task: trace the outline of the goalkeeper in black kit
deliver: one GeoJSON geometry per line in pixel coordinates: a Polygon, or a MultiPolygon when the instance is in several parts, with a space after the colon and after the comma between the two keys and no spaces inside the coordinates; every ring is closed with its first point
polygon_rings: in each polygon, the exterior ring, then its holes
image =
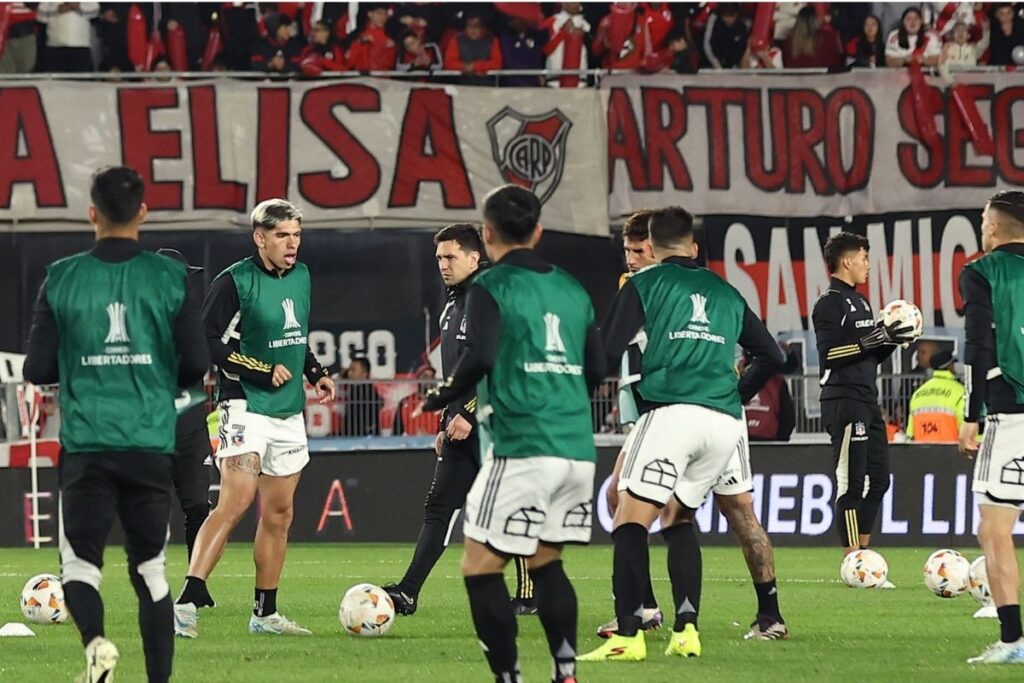
{"type": "Polygon", "coordinates": [[[867,547],[882,499],[889,487],[890,471],[885,423],[880,410],[876,385],[877,365],[891,355],[897,345],[913,341],[912,328],[899,322],[888,324],[876,322],[869,302],[855,288],[867,282],[870,269],[868,240],[860,235],[842,231],[825,243],[824,254],[831,277],[829,287],[815,303],[812,316],[820,367],[821,407],[823,424],[831,439],[835,472],[836,495],[834,516],[842,545],[847,553],[867,547]],[[866,475],[869,485],[863,486],[866,475]]]}

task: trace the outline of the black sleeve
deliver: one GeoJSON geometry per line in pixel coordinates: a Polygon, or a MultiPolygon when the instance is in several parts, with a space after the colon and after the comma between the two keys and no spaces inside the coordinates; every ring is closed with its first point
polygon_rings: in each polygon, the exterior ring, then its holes
{"type": "Polygon", "coordinates": [[[587,328],[587,333],[584,357],[584,373],[587,384],[588,396],[592,396],[595,390],[608,375],[608,367],[605,356],[603,342],[597,324],[592,324],[587,328]]]}
{"type": "MultiPolygon", "coordinates": [[[[862,360],[865,355],[872,355],[879,351],[884,350],[877,347],[866,349],[856,342],[845,342],[842,327],[843,318],[846,314],[839,297],[834,295],[824,295],[815,304],[812,314],[812,321],[821,368],[836,369],[862,360]]],[[[895,347],[890,347],[883,349],[890,353],[895,347]]]]}
{"type": "Polygon", "coordinates": [[[990,285],[984,277],[972,269],[964,268],[961,272],[959,283],[961,296],[964,303],[965,321],[964,377],[965,391],[965,410],[964,421],[969,422],[979,422],[987,397],[987,374],[995,364],[995,342],[993,328],[993,315],[990,285]]]}
{"type": "Polygon", "coordinates": [[[318,381],[329,374],[328,370],[321,365],[318,361],[310,348],[307,348],[307,351],[304,368],[304,374],[307,380],[311,385],[315,386],[318,381]]]}
{"type": "Polygon", "coordinates": [[[186,296],[175,319],[173,332],[175,347],[179,357],[178,387],[183,388],[193,386],[203,378],[210,366],[210,355],[200,314],[200,291],[198,282],[186,273],[185,278],[186,296]]]}
{"type": "Polygon", "coordinates": [[[475,389],[480,380],[491,370],[496,358],[502,332],[502,321],[497,303],[488,291],[474,284],[468,289],[466,306],[467,316],[467,344],[450,375],[436,391],[428,395],[424,406],[426,410],[439,410],[457,397],[475,389]]]}
{"type": "Polygon", "coordinates": [[[202,312],[207,344],[212,362],[222,370],[254,384],[267,388],[272,388],[273,366],[258,359],[246,356],[235,350],[228,344],[230,328],[239,322],[234,318],[240,311],[240,302],[233,278],[225,276],[214,281],[206,297],[202,312]]]}
{"type": "Polygon", "coordinates": [[[785,360],[783,352],[758,316],[747,306],[745,306],[743,324],[738,342],[741,347],[752,355],[752,359],[739,381],[739,390],[742,403],[747,404],[772,376],[780,372],[785,360]]]}
{"type": "Polygon", "coordinates": [[[59,338],[56,321],[46,295],[46,281],[44,281],[39,290],[33,310],[32,320],[27,343],[27,354],[23,368],[24,379],[37,385],[53,384],[59,382],[59,365],[58,360],[59,338]]]}
{"type": "Polygon", "coordinates": [[[392,432],[394,436],[401,436],[404,432],[404,428],[402,416],[404,403],[408,400],[408,396],[399,401],[396,408],[392,432]]]}
{"type": "Polygon", "coordinates": [[[787,381],[783,380],[779,392],[779,414],[778,429],[776,437],[778,441],[789,441],[796,425],[796,416],[795,403],[789,390],[787,381]]]}
{"type": "Polygon", "coordinates": [[[645,317],[642,303],[638,292],[632,281],[627,281],[618,291],[602,324],[600,330],[604,356],[604,369],[617,368],[622,356],[629,344],[645,324],[645,317]]]}

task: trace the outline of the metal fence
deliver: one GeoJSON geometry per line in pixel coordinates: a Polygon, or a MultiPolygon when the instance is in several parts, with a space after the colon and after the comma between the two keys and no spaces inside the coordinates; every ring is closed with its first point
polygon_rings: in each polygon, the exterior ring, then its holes
{"type": "MultiPolygon", "coordinates": [[[[418,413],[426,392],[436,384],[435,380],[396,379],[360,381],[338,380],[336,399],[323,404],[312,387],[307,386],[306,424],[309,437],[426,436],[436,434],[440,427],[440,413],[418,413]]],[[[877,382],[882,413],[894,433],[905,428],[909,402],[914,390],[928,378],[923,374],[879,375],[877,382]]],[[[822,433],[818,375],[794,375],[785,377],[787,389],[793,402],[795,417],[794,436],[822,433]]],[[[625,432],[619,422],[618,397],[618,381],[610,378],[598,388],[591,402],[592,429],[595,434],[616,435],[625,432]]],[[[11,441],[24,437],[17,402],[16,384],[5,384],[0,396],[0,412],[3,416],[1,439],[11,441]]],[[[56,391],[44,392],[38,436],[43,439],[56,438],[59,432],[59,414],[56,391]]],[[[207,384],[211,397],[206,409],[214,410],[214,384],[207,384]]]]}

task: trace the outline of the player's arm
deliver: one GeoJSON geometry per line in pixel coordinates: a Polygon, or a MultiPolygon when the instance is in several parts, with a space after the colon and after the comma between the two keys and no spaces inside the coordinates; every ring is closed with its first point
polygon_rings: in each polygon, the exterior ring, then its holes
{"type": "Polygon", "coordinates": [[[182,388],[193,386],[203,378],[210,364],[210,356],[200,311],[201,301],[198,283],[185,274],[185,288],[186,294],[181,307],[174,321],[173,335],[175,347],[179,357],[178,386],[182,388]]]}
{"type": "Polygon", "coordinates": [[[236,317],[240,311],[240,301],[233,278],[225,276],[213,281],[203,306],[202,314],[206,340],[211,360],[223,371],[253,384],[267,388],[273,388],[273,366],[258,359],[244,355],[232,348],[229,344],[230,339],[238,324],[236,317]]]}
{"type": "Polygon", "coordinates": [[[995,364],[995,344],[993,328],[993,315],[990,286],[983,276],[971,269],[966,268],[961,271],[959,283],[961,295],[964,304],[965,322],[964,377],[965,392],[964,403],[964,421],[970,423],[979,423],[987,397],[987,375],[995,364]]]}
{"type": "Polygon", "coordinates": [[[320,364],[313,352],[308,347],[303,371],[307,380],[311,385],[316,386],[319,380],[330,375],[328,370],[320,364]]]}
{"type": "Polygon", "coordinates": [[[33,311],[33,315],[27,343],[27,354],[23,368],[24,379],[38,385],[58,383],[59,378],[59,366],[58,359],[59,337],[56,321],[48,301],[46,291],[46,280],[40,287],[33,311]]]}
{"type": "Polygon", "coordinates": [[[884,345],[893,345],[913,340],[903,336],[911,330],[909,326],[901,327],[896,323],[886,326],[879,324],[857,341],[851,342],[844,340],[842,325],[846,312],[841,298],[836,295],[827,295],[820,298],[816,304],[812,313],[812,319],[820,362],[825,369],[841,368],[873,355],[884,345]]]}
{"type": "Polygon", "coordinates": [[[634,284],[631,280],[623,284],[616,294],[600,328],[600,340],[603,346],[604,366],[606,370],[617,367],[624,352],[634,338],[645,326],[645,317],[642,302],[634,284]]]}
{"type": "Polygon", "coordinates": [[[584,374],[587,384],[588,396],[591,396],[608,374],[608,366],[605,358],[604,347],[599,328],[596,324],[592,323],[587,330],[584,355],[584,374]]]}
{"type": "Polygon", "coordinates": [[[436,390],[429,393],[424,404],[424,409],[430,411],[438,411],[457,397],[475,389],[480,380],[493,368],[502,333],[502,320],[497,303],[488,291],[477,285],[471,285],[467,294],[467,343],[455,366],[452,373],[436,390]]]}
{"type": "Polygon", "coordinates": [[[751,354],[752,358],[739,381],[739,390],[741,401],[744,405],[750,401],[772,376],[780,372],[785,361],[785,355],[762,321],[749,307],[745,306],[743,322],[738,343],[745,350],[751,354]]]}

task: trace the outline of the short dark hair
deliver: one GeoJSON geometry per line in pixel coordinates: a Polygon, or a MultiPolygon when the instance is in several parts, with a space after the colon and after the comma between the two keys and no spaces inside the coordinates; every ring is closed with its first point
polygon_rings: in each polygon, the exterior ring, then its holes
{"type": "Polygon", "coordinates": [[[694,218],[692,214],[680,206],[672,206],[650,212],[648,225],[652,246],[663,247],[672,247],[688,240],[692,240],[694,232],[694,218]]]}
{"type": "Polygon", "coordinates": [[[130,223],[138,214],[144,198],[145,186],[141,177],[134,169],[122,166],[109,166],[97,170],[92,176],[90,194],[93,205],[102,216],[114,225],[125,225],[130,223]]]}
{"type": "Polygon", "coordinates": [[[366,356],[355,356],[350,359],[350,363],[347,369],[350,369],[357,364],[363,366],[369,375],[371,370],[371,366],[369,361],[366,356]]]}
{"type": "Polygon", "coordinates": [[[1024,192],[1017,190],[1005,190],[997,192],[990,197],[987,202],[990,208],[997,210],[1013,219],[1024,229],[1024,192]]]}
{"type": "Polygon", "coordinates": [[[838,269],[840,261],[846,253],[862,250],[870,251],[869,241],[865,236],[846,231],[844,231],[830,237],[826,242],[824,248],[824,255],[829,273],[835,273],[838,269]]]}
{"type": "Polygon", "coordinates": [[[541,212],[541,203],[533,193],[519,186],[508,184],[491,190],[484,199],[483,214],[485,220],[495,228],[504,242],[515,244],[522,244],[528,241],[539,221],[541,212]]]}
{"type": "Polygon", "coordinates": [[[649,239],[650,234],[649,229],[649,221],[653,211],[649,209],[641,209],[636,211],[626,218],[622,228],[622,235],[624,240],[637,241],[641,241],[649,239]]]}
{"type": "Polygon", "coordinates": [[[464,252],[476,251],[483,255],[484,251],[483,243],[479,231],[474,225],[466,223],[455,223],[444,227],[437,232],[434,237],[434,242],[435,246],[444,241],[455,241],[464,252]]]}
{"type": "Polygon", "coordinates": [[[254,230],[258,228],[270,230],[276,227],[279,223],[289,220],[297,220],[301,226],[302,214],[297,207],[286,199],[278,198],[272,198],[259,203],[250,214],[251,223],[254,230]]]}

